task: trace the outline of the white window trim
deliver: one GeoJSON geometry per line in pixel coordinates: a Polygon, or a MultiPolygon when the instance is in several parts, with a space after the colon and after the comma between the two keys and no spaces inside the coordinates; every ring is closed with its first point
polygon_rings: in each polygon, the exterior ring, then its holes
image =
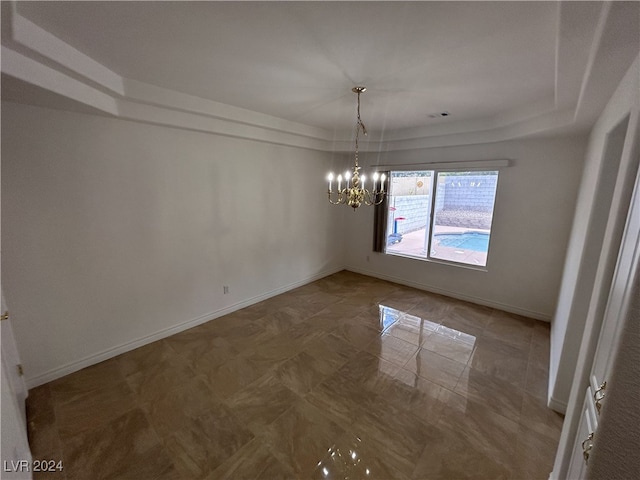
{"type": "Polygon", "coordinates": [[[508,167],[512,164],[510,159],[495,159],[493,160],[463,161],[443,162],[424,162],[412,164],[402,164],[372,165],[370,169],[374,171],[390,170],[394,171],[429,170],[457,170],[461,171],[472,170],[490,170],[508,167]]]}
{"type": "MultiPolygon", "coordinates": [[[[434,172],[436,178],[441,171],[475,171],[498,170],[502,168],[510,166],[511,162],[509,159],[495,159],[497,160],[461,162],[440,162],[398,165],[380,165],[372,168],[391,172],[412,171],[418,171],[425,170],[434,172]]],[[[484,266],[444,259],[431,257],[428,252],[426,257],[421,257],[395,252],[389,254],[386,250],[386,240],[383,255],[387,255],[401,257],[420,261],[437,263],[486,272],[488,271],[489,257],[487,251],[487,262],[484,266]]],[[[435,207],[435,203],[431,202],[431,210],[429,214],[430,222],[432,221],[435,207]]],[[[494,202],[494,209],[497,202],[498,191],[496,191],[494,202]]],[[[429,234],[431,237],[431,231],[432,225],[430,225],[429,234]]],[[[435,196],[435,190],[431,193],[435,196]]],[[[431,245],[431,239],[429,239],[429,245],[431,245]]]]}

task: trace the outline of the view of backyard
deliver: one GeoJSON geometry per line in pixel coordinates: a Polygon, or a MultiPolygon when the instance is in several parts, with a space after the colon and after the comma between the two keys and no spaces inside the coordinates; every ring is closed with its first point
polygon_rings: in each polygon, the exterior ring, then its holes
{"type": "MultiPolygon", "coordinates": [[[[482,266],[486,266],[487,254],[487,250],[481,251],[474,250],[467,248],[463,248],[438,244],[438,237],[443,234],[454,234],[459,235],[468,234],[469,230],[466,228],[456,227],[434,226],[434,242],[432,242],[431,257],[439,259],[482,266]]],[[[426,227],[403,235],[401,242],[387,246],[386,253],[393,253],[402,255],[426,258],[426,227]]],[[[489,232],[487,230],[484,234],[488,236],[489,232]]]]}
{"type": "Polygon", "coordinates": [[[434,170],[421,172],[392,172],[388,217],[387,242],[386,253],[412,257],[437,259],[479,266],[486,266],[498,172],[462,172],[440,173],[436,176],[434,170]],[[434,218],[431,222],[430,215],[432,209],[431,200],[435,195],[434,218]],[[431,228],[431,250],[427,251],[429,239],[429,228],[431,228]],[[437,177],[437,185],[433,187],[431,181],[437,177]]]}

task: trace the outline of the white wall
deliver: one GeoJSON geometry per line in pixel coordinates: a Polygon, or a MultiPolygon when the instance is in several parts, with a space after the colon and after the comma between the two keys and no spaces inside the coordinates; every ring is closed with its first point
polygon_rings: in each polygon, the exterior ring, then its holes
{"type": "Polygon", "coordinates": [[[335,244],[342,217],[341,211],[327,204],[323,179],[334,161],[331,154],[94,116],[6,103],[2,105],[2,245],[3,289],[11,312],[29,387],[39,384],[158,338],[342,268],[342,250],[335,244]],[[229,285],[231,294],[223,295],[223,285],[229,285]]]}
{"type": "MultiPolygon", "coordinates": [[[[629,203],[638,163],[637,155],[632,155],[631,143],[635,141],[633,133],[626,136],[624,146],[619,158],[614,158],[606,152],[608,135],[629,115],[629,130],[634,133],[637,123],[640,92],[639,75],[639,62],[637,58],[627,73],[591,131],[585,159],[585,168],[580,188],[558,301],[558,305],[552,321],[549,390],[549,405],[560,411],[565,411],[568,402],[587,316],[601,310],[608,294],[613,263],[616,257],[629,203]]],[[[593,320],[598,329],[602,318],[593,320]]]]}
{"type": "Polygon", "coordinates": [[[511,166],[500,169],[487,272],[467,268],[388,255],[372,253],[373,215],[350,215],[346,260],[348,269],[384,278],[544,320],[549,320],[555,307],[584,155],[585,137],[580,137],[526,139],[488,144],[388,153],[377,158],[370,154],[367,163],[390,165],[500,159],[511,159],[511,166]]]}

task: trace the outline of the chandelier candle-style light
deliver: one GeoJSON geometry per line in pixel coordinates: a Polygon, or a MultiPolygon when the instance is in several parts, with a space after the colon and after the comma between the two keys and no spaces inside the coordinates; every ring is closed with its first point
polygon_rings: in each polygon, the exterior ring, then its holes
{"type": "Polygon", "coordinates": [[[328,178],[328,196],[330,203],[337,205],[341,204],[345,204],[351,207],[355,210],[362,204],[369,205],[380,205],[384,199],[385,194],[384,187],[386,178],[385,174],[379,175],[377,172],[373,174],[371,191],[365,188],[366,176],[359,173],[360,168],[358,162],[358,142],[360,129],[366,137],[367,133],[366,128],[360,117],[360,94],[367,90],[364,86],[353,87],[352,91],[357,94],[357,118],[355,144],[355,162],[351,172],[347,171],[343,176],[338,174],[337,181],[337,195],[333,196],[332,184],[334,180],[334,176],[333,172],[329,173],[328,178]]]}

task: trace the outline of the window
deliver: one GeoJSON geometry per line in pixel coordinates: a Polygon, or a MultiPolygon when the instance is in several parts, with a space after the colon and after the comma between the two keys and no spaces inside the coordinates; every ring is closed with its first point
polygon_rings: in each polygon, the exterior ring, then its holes
{"type": "Polygon", "coordinates": [[[487,265],[487,259],[498,176],[498,171],[459,171],[426,170],[422,171],[390,171],[390,183],[386,211],[387,218],[384,253],[422,259],[434,259],[483,267],[487,265]]]}

